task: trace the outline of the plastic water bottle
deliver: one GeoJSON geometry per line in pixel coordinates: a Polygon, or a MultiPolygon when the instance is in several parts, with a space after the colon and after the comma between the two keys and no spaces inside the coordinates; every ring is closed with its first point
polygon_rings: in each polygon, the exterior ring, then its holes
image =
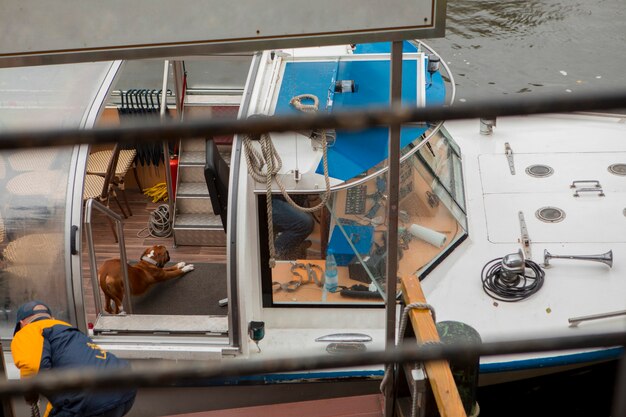
{"type": "Polygon", "coordinates": [[[335,292],[337,288],[338,284],[338,275],[337,264],[334,256],[332,251],[328,250],[327,253],[325,268],[325,279],[324,283],[326,291],[331,292],[335,292]]]}

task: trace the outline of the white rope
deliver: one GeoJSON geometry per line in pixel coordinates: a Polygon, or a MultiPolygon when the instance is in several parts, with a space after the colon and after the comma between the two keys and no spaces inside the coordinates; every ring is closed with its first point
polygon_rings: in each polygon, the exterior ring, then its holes
{"type": "Polygon", "coordinates": [[[470,415],[468,416],[471,417],[478,417],[480,413],[480,407],[478,401],[476,401],[474,407],[473,407],[470,415]]]}
{"type": "Polygon", "coordinates": [[[302,95],[295,96],[290,100],[290,104],[295,108],[303,112],[317,112],[319,105],[319,100],[317,96],[310,94],[300,94],[302,95]],[[314,102],[311,104],[304,104],[303,101],[305,99],[309,99],[314,102]]]}
{"type": "Polygon", "coordinates": [[[169,237],[172,233],[172,229],[170,220],[169,205],[165,204],[161,204],[151,213],[147,227],[140,230],[137,234],[138,237],[145,238],[149,236],[157,238],[169,237]],[[147,234],[143,233],[147,232],[147,234]]]}
{"type": "Polygon", "coordinates": [[[35,402],[30,403],[31,413],[31,417],[41,417],[39,405],[39,401],[35,401],[35,402]]]}
{"type": "MultiPolygon", "coordinates": [[[[403,311],[398,332],[398,345],[402,341],[406,327],[409,312],[414,309],[426,309],[430,311],[434,322],[436,323],[436,314],[433,306],[427,303],[416,302],[406,305],[403,311]]],[[[389,383],[389,377],[391,374],[391,364],[387,364],[385,367],[385,373],[380,385],[380,390],[384,395],[389,383]]],[[[417,395],[413,395],[412,402],[411,417],[417,416],[417,395]]],[[[440,342],[432,341],[428,341],[421,344],[422,346],[431,343],[436,344],[440,342]]]]}
{"type": "MultiPolygon", "coordinates": [[[[286,201],[293,207],[304,212],[313,212],[323,207],[330,197],[330,181],[328,171],[327,147],[326,132],[322,129],[321,136],[321,141],[323,153],[323,168],[325,183],[325,191],[319,203],[313,207],[304,207],[299,205],[291,199],[282,182],[277,175],[282,167],[282,161],[276,150],[269,134],[265,133],[254,137],[260,143],[261,153],[252,145],[252,138],[249,134],[243,137],[244,154],[246,159],[248,172],[257,183],[266,183],[266,206],[268,229],[268,243],[270,255],[269,265],[272,269],[275,265],[276,252],[275,252],[273,222],[272,217],[272,182],[276,183],[286,201]]],[[[302,112],[317,112],[320,100],[313,94],[303,94],[292,98],[290,104],[302,112]],[[313,104],[302,104],[303,99],[311,99],[313,104]]]]}

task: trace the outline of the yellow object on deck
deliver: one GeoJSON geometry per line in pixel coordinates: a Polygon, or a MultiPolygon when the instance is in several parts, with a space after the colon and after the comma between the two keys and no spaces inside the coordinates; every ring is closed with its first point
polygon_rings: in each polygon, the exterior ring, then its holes
{"type": "Polygon", "coordinates": [[[153,203],[161,201],[168,201],[167,183],[161,182],[149,188],[143,189],[143,193],[147,196],[151,198],[153,203]]]}

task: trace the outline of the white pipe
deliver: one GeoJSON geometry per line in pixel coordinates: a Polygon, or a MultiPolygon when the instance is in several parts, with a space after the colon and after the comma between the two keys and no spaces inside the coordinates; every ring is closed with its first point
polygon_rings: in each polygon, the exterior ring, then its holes
{"type": "Polygon", "coordinates": [[[441,248],[446,242],[447,238],[444,234],[430,229],[416,224],[412,224],[408,229],[409,233],[414,236],[436,247],[441,248]]]}

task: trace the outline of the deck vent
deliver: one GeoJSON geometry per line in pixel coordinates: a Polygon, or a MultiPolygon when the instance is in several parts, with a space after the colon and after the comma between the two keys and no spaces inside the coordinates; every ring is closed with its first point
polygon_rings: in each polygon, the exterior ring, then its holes
{"type": "Polygon", "coordinates": [[[564,211],[558,208],[554,207],[543,207],[536,211],[535,216],[540,220],[544,222],[550,223],[554,223],[562,221],[565,217],[564,211]]]}
{"type": "Polygon", "coordinates": [[[525,170],[528,175],[532,177],[536,177],[540,178],[547,177],[553,174],[554,170],[550,167],[546,165],[532,165],[528,167],[525,170]]]}
{"type": "Polygon", "coordinates": [[[622,163],[617,163],[619,164],[613,164],[608,167],[608,171],[613,174],[622,176],[626,176],[626,164],[622,163]]]}

